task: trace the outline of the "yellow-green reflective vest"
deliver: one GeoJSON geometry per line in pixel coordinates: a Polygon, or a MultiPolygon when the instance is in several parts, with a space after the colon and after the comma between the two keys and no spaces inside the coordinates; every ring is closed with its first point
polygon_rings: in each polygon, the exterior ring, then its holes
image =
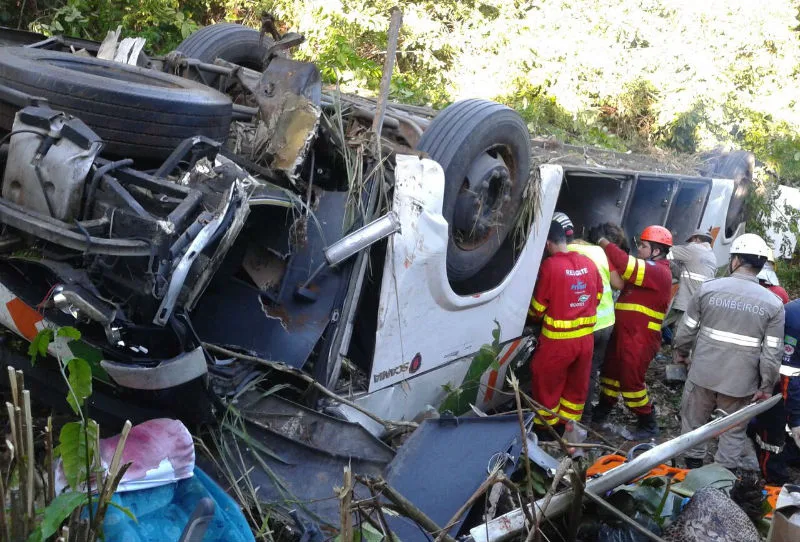
{"type": "Polygon", "coordinates": [[[586,243],[582,241],[575,241],[567,246],[568,250],[576,252],[584,255],[591,259],[595,264],[601,276],[603,285],[603,291],[600,303],[597,309],[597,321],[593,329],[595,331],[603,329],[615,324],[614,303],[610,281],[610,272],[608,260],[603,249],[599,246],[586,243]]]}

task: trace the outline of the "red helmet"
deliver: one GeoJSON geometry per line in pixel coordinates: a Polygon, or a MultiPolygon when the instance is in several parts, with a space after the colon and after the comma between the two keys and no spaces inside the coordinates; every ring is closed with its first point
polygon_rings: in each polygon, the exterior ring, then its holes
{"type": "Polygon", "coordinates": [[[668,229],[658,225],[652,225],[645,228],[644,229],[641,234],[640,239],[646,241],[657,243],[671,247],[673,246],[673,242],[672,235],[668,229]]]}

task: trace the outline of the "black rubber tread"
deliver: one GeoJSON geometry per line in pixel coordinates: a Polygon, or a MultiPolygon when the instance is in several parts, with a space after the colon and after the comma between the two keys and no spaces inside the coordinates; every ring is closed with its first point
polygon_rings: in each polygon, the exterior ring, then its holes
{"type": "Polygon", "coordinates": [[[233,63],[261,71],[262,62],[267,51],[274,43],[271,37],[265,35],[262,40],[259,31],[246,26],[234,23],[219,23],[199,29],[184,40],[176,49],[189,57],[208,63],[213,63],[217,57],[233,63]]]}
{"type": "MultiPolygon", "coordinates": [[[[0,48],[0,80],[10,87],[32,95],[46,98],[54,109],[62,110],[79,118],[92,127],[105,142],[105,152],[126,157],[165,157],[185,138],[201,135],[220,141],[227,137],[232,111],[232,101],[224,94],[196,82],[159,72],[114,62],[53,51],[14,47],[0,48]]],[[[0,102],[0,122],[3,128],[9,129],[8,118],[13,115],[14,107],[0,102]]]]}
{"type": "Polygon", "coordinates": [[[435,118],[420,139],[417,149],[425,152],[442,166],[445,174],[445,187],[442,216],[450,223],[455,211],[455,203],[467,171],[475,157],[497,144],[506,147],[514,158],[517,178],[511,192],[511,200],[503,212],[503,222],[483,244],[471,250],[465,250],[456,245],[451,233],[448,247],[447,268],[449,278],[453,283],[469,279],[490,263],[515,223],[521,202],[523,189],[529,179],[530,165],[530,139],[525,122],[515,111],[499,103],[478,99],[471,99],[458,102],[448,107],[435,118]]]}

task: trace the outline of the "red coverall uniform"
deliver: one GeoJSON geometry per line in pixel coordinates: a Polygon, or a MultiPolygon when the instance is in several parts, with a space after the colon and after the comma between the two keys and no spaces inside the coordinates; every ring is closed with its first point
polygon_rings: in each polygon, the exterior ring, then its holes
{"type": "Polygon", "coordinates": [[[669,261],[665,259],[656,261],[644,260],[631,256],[611,242],[605,247],[606,255],[626,283],[615,306],[615,326],[600,375],[600,402],[607,408],[614,407],[621,392],[626,406],[638,415],[649,415],[652,411],[652,406],[645,383],[645,374],[650,363],[660,348],[662,340],[661,328],[670,300],[672,279],[669,261]]]}
{"type": "MultiPolygon", "coordinates": [[[[588,392],[594,340],[592,334],[596,319],[596,310],[602,295],[602,279],[594,263],[587,257],[575,252],[559,252],[544,260],[540,268],[529,315],[537,319],[542,318],[542,329],[538,344],[531,359],[532,385],[532,397],[543,406],[568,419],[580,421],[588,392]]],[[[534,423],[541,425],[555,425],[564,420],[545,410],[540,409],[534,423]]]]}
{"type": "Polygon", "coordinates": [[[788,304],[790,300],[788,294],[785,289],[780,286],[774,285],[766,285],[766,288],[772,292],[780,298],[783,304],[788,304]]]}

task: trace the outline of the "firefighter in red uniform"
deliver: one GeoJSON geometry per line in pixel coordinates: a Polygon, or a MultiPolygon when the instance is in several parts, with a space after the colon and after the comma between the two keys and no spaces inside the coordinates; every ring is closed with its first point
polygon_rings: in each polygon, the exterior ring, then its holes
{"type": "Polygon", "coordinates": [[[594,341],[593,328],[596,322],[596,312],[602,293],[602,279],[594,263],[588,257],[568,250],[563,228],[558,222],[552,221],[546,244],[546,250],[549,255],[540,267],[529,314],[534,320],[541,320],[542,328],[537,347],[531,359],[532,385],[532,395],[535,401],[561,417],[552,414],[546,410],[540,409],[535,421],[539,435],[546,436],[544,424],[555,426],[559,433],[563,432],[565,419],[580,420],[588,392],[594,341]]]}
{"type": "Polygon", "coordinates": [[[593,421],[603,423],[621,395],[626,406],[638,416],[637,428],[630,436],[636,441],[658,436],[659,430],[645,382],[645,375],[651,361],[661,346],[661,326],[670,301],[672,279],[669,262],[666,257],[672,244],[672,235],[666,228],[654,225],[645,228],[642,232],[637,250],[638,258],[627,254],[617,246],[606,239],[595,229],[590,235],[604,249],[609,260],[625,282],[625,286],[615,306],[615,328],[610,341],[600,378],[600,400],[593,414],[593,421]]]}

